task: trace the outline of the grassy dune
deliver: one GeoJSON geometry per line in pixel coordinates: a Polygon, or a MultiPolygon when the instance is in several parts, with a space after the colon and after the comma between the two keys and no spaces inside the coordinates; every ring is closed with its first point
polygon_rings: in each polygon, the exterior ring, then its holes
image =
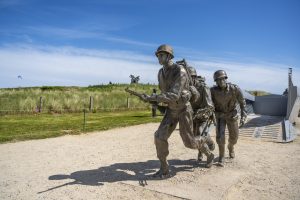
{"type": "Polygon", "coordinates": [[[143,84],[130,85],[124,84],[113,84],[109,85],[101,85],[85,87],[42,87],[24,88],[0,89],[0,143],[12,141],[19,141],[31,139],[39,139],[59,136],[67,134],[78,134],[83,132],[104,130],[117,127],[127,126],[151,122],[157,122],[161,120],[161,117],[153,118],[151,116],[150,109],[151,105],[143,102],[136,97],[125,92],[125,88],[129,87],[133,90],[144,93],[151,94],[153,88],[157,88],[157,85],[143,84]],[[83,109],[89,110],[90,95],[93,97],[93,109],[86,113],[86,124],[84,121],[83,109]],[[41,96],[42,98],[42,112],[38,114],[38,108],[41,96]],[[129,97],[129,109],[126,101],[129,97]]]}
{"type": "Polygon", "coordinates": [[[246,91],[255,96],[261,96],[270,95],[271,93],[264,91],[258,90],[255,90],[251,91],[246,91]]]}
{"type": "Polygon", "coordinates": [[[40,103],[40,97],[42,97],[42,112],[51,113],[78,112],[82,111],[85,108],[89,107],[90,96],[93,96],[93,110],[94,112],[106,110],[122,110],[127,109],[127,99],[129,96],[129,109],[145,109],[149,108],[149,105],[141,101],[136,97],[130,95],[123,90],[127,87],[131,87],[130,88],[140,92],[151,94],[153,88],[157,88],[157,85],[143,84],[132,85],[122,84],[112,84],[110,85],[100,85],[85,87],[48,87],[46,86],[42,87],[24,88],[4,89],[0,89],[0,113],[4,114],[27,113],[33,113],[37,112],[40,103]]]}

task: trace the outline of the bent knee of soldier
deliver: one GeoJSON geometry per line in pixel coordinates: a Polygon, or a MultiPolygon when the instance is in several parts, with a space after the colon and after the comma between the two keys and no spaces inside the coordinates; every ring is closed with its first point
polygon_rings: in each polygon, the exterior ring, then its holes
{"type": "Polygon", "coordinates": [[[190,141],[183,141],[185,147],[192,149],[198,148],[196,147],[198,146],[194,143],[190,141]]]}
{"type": "Polygon", "coordinates": [[[183,138],[183,142],[185,146],[186,147],[192,149],[198,149],[205,143],[205,139],[202,137],[196,136],[198,137],[192,138],[183,138]]]}
{"type": "Polygon", "coordinates": [[[230,137],[228,140],[228,141],[230,144],[235,145],[237,143],[238,139],[237,135],[236,137],[230,137]]]}

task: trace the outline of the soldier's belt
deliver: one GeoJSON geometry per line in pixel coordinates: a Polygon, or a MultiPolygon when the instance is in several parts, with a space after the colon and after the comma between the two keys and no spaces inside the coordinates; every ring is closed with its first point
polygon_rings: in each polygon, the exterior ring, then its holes
{"type": "Polygon", "coordinates": [[[219,118],[233,118],[237,116],[237,110],[234,110],[230,112],[225,112],[227,113],[223,112],[215,112],[216,117],[219,118]]]}

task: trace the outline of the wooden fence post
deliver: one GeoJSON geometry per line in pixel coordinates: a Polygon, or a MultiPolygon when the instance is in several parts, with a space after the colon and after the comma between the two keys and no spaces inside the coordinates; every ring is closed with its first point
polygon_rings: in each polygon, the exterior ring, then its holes
{"type": "Polygon", "coordinates": [[[89,110],[90,112],[93,108],[93,98],[94,97],[90,96],[89,106],[89,110]]]}
{"type": "Polygon", "coordinates": [[[83,132],[85,132],[86,126],[86,109],[83,109],[84,118],[83,121],[83,132]]]}
{"type": "Polygon", "coordinates": [[[40,97],[39,101],[38,112],[41,113],[42,111],[42,97],[40,97]]]}
{"type": "Polygon", "coordinates": [[[127,97],[127,108],[129,109],[130,108],[130,104],[129,97],[127,97]]]}

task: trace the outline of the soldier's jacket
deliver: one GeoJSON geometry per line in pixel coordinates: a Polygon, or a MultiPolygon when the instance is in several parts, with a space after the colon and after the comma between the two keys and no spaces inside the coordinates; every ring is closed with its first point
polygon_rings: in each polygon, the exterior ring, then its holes
{"type": "Polygon", "coordinates": [[[241,109],[241,116],[246,116],[245,105],[246,107],[246,105],[242,92],[238,86],[227,82],[227,86],[225,90],[223,90],[217,86],[212,87],[211,90],[212,100],[214,104],[216,113],[216,117],[229,118],[235,118],[237,117],[237,113],[236,104],[238,103],[241,109]]]}
{"type": "Polygon", "coordinates": [[[196,99],[192,102],[191,103],[194,111],[198,109],[206,108],[209,107],[213,107],[213,101],[212,103],[210,88],[203,82],[201,82],[197,81],[195,85],[196,88],[199,93],[199,98],[196,99]]]}
{"type": "Polygon", "coordinates": [[[166,103],[170,109],[176,109],[176,110],[184,108],[189,101],[191,95],[189,91],[189,82],[187,73],[183,66],[174,63],[173,65],[167,68],[168,67],[163,67],[159,70],[158,75],[159,89],[160,87],[161,93],[162,94],[157,95],[157,101],[160,102],[166,103]]]}

